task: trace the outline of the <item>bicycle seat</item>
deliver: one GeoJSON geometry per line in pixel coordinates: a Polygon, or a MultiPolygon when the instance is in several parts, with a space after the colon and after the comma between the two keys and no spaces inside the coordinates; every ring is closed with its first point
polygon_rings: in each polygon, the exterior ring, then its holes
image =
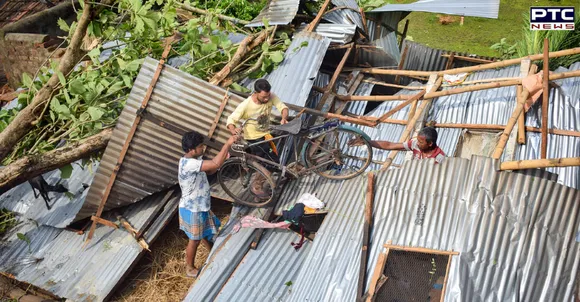
{"type": "Polygon", "coordinates": [[[295,119],[283,125],[277,125],[272,127],[272,130],[277,131],[279,131],[294,135],[298,134],[301,130],[302,126],[302,119],[300,118],[295,118],[295,119]]]}

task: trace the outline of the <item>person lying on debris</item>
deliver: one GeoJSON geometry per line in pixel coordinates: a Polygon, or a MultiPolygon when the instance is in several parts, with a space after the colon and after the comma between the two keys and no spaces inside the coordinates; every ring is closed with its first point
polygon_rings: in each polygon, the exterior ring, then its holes
{"type": "Polygon", "coordinates": [[[200,241],[202,241],[210,247],[212,246],[213,238],[220,226],[220,221],[210,210],[210,188],[206,173],[211,174],[215,173],[221,166],[228,155],[228,150],[238,137],[234,135],[230,137],[215,158],[208,160],[200,159],[204,152],[204,136],[197,132],[193,131],[184,134],[182,138],[182,148],[185,153],[179,162],[178,171],[178,179],[182,194],[179,204],[179,219],[180,229],[184,231],[189,240],[186,250],[186,275],[189,277],[197,277],[198,270],[194,265],[194,261],[200,241]]]}
{"type": "MultiPolygon", "coordinates": [[[[415,138],[403,143],[397,143],[386,141],[378,141],[374,140],[370,142],[371,147],[386,150],[413,151],[413,159],[434,158],[436,163],[442,163],[445,158],[445,153],[436,145],[438,134],[434,127],[425,127],[419,131],[417,138],[415,138]]],[[[348,142],[348,146],[359,146],[363,144],[361,137],[348,142]]]]}
{"type": "MultiPolygon", "coordinates": [[[[289,109],[275,94],[271,93],[271,85],[266,79],[258,79],[254,85],[254,93],[237,106],[233,113],[227,118],[227,129],[234,135],[238,135],[243,132],[244,139],[250,144],[256,143],[273,138],[269,131],[272,107],[275,106],[281,113],[281,124],[286,124],[288,119],[289,109]],[[257,122],[250,122],[246,124],[243,130],[237,127],[238,121],[256,117],[257,122]]],[[[278,156],[274,145],[271,141],[270,148],[265,144],[258,145],[250,148],[249,153],[275,162],[279,162],[278,156]]],[[[262,196],[266,194],[262,188],[266,180],[261,174],[256,173],[251,189],[254,194],[258,196],[262,196]]]]}

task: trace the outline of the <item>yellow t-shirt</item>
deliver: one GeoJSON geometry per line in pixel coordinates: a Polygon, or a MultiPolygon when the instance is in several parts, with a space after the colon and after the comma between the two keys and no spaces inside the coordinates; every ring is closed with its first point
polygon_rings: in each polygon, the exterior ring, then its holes
{"type": "Polygon", "coordinates": [[[250,140],[258,139],[263,137],[269,133],[268,129],[273,105],[278,111],[282,112],[283,109],[289,109],[277,96],[272,93],[269,101],[265,104],[257,104],[252,100],[252,96],[249,97],[242,102],[227,119],[227,125],[231,124],[237,127],[240,120],[245,120],[249,118],[257,118],[261,122],[252,121],[248,122],[243,130],[244,134],[243,135],[245,139],[250,140]]]}

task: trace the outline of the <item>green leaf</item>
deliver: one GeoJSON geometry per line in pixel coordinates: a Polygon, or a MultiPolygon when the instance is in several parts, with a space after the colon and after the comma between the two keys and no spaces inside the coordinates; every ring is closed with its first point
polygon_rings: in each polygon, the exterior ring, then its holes
{"type": "Polygon", "coordinates": [[[60,29],[68,33],[70,31],[70,27],[69,26],[66,22],[66,21],[61,18],[59,18],[57,22],[58,25],[60,29]]]}
{"type": "Polygon", "coordinates": [[[20,240],[24,241],[28,244],[30,244],[30,239],[25,235],[21,233],[17,233],[17,238],[20,240]]]}
{"type": "Polygon", "coordinates": [[[268,43],[263,43],[261,47],[263,52],[268,52],[269,48],[269,47],[268,43]]]}
{"type": "Polygon", "coordinates": [[[209,42],[201,45],[201,51],[205,54],[210,53],[216,51],[217,51],[217,45],[209,42]]]}
{"type": "Polygon", "coordinates": [[[69,200],[73,200],[75,196],[75,195],[67,191],[67,192],[64,193],[66,197],[67,196],[69,199],[69,200]]]}
{"type": "Polygon", "coordinates": [[[283,61],[284,59],[284,53],[283,55],[282,51],[275,51],[277,52],[272,52],[270,55],[271,60],[275,63],[279,63],[283,61]]]}
{"type": "Polygon", "coordinates": [[[26,72],[22,74],[22,82],[23,86],[29,87],[29,89],[32,85],[32,80],[30,76],[26,72]]]}
{"type": "Polygon", "coordinates": [[[86,89],[82,81],[78,79],[72,80],[74,81],[69,82],[69,90],[72,95],[81,95],[85,93],[86,91],[86,89]]]}
{"type": "Polygon", "coordinates": [[[280,35],[280,39],[283,40],[289,39],[289,37],[287,33],[286,32],[282,32],[280,35]]]}
{"type": "Polygon", "coordinates": [[[110,86],[108,90],[107,89],[107,94],[112,94],[124,88],[124,83],[122,82],[117,82],[110,86]]]}
{"type": "Polygon", "coordinates": [[[88,52],[88,56],[94,61],[97,62],[99,62],[95,60],[97,60],[99,59],[101,52],[99,48],[97,47],[88,52]]]}
{"type": "Polygon", "coordinates": [[[71,177],[73,169],[73,166],[70,164],[68,164],[60,168],[61,173],[60,177],[63,179],[68,179],[71,177]]]}
{"type": "Polygon", "coordinates": [[[285,283],[285,286],[290,286],[294,283],[291,281],[289,281],[285,283]]]}
{"type": "Polygon", "coordinates": [[[131,87],[132,85],[132,80],[130,76],[122,74],[124,75],[120,76],[122,77],[124,83],[127,87],[131,87]]]}
{"type": "Polygon", "coordinates": [[[60,84],[64,87],[66,87],[66,80],[62,72],[58,70],[56,70],[56,73],[59,79],[60,84]]]}
{"type": "Polygon", "coordinates": [[[126,65],[126,70],[130,72],[134,72],[138,70],[142,63],[143,63],[144,59],[137,59],[132,61],[126,65]]]}
{"type": "MultiPolygon", "coordinates": [[[[79,1],[79,6],[80,4],[81,9],[84,9],[85,5],[84,1],[80,0],[82,1],[79,1]]],[[[83,13],[79,11],[78,14],[82,14],[83,13]]]]}
{"type": "Polygon", "coordinates": [[[50,111],[49,113],[50,117],[53,122],[57,120],[56,119],[55,115],[53,111],[50,111]]]}
{"type": "Polygon", "coordinates": [[[135,19],[135,32],[139,34],[143,33],[144,31],[145,26],[144,22],[141,18],[140,16],[136,16],[135,19]]]}
{"type": "Polygon", "coordinates": [[[150,18],[146,17],[142,17],[143,22],[153,31],[155,31],[157,30],[157,26],[156,21],[150,18]]]}
{"type": "Polygon", "coordinates": [[[264,25],[264,26],[266,29],[269,28],[269,19],[267,18],[263,18],[262,21],[264,25]]]}
{"type": "Polygon", "coordinates": [[[91,117],[91,120],[96,121],[100,119],[104,114],[104,113],[101,108],[95,107],[89,107],[87,110],[87,111],[91,117]]]}
{"type": "Polygon", "coordinates": [[[127,65],[127,64],[123,59],[119,58],[117,58],[117,62],[119,66],[119,67],[121,70],[125,70],[127,65]]]}

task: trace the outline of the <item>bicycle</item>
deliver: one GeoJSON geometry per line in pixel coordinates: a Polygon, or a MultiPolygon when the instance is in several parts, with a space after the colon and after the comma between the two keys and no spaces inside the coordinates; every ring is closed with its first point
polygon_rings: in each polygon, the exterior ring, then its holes
{"type": "MultiPolygon", "coordinates": [[[[370,144],[370,137],[358,128],[340,124],[338,120],[330,120],[324,123],[303,129],[301,118],[297,118],[284,125],[274,126],[269,129],[283,133],[283,134],[270,139],[251,144],[241,139],[230,148],[236,156],[229,158],[218,171],[218,181],[225,192],[237,203],[252,207],[262,207],[271,202],[280,187],[281,182],[290,178],[298,178],[313,172],[328,179],[339,180],[346,180],[357,176],[364,172],[372,161],[372,148],[370,144]],[[265,145],[268,149],[270,142],[281,141],[285,138],[285,143],[280,154],[280,164],[247,152],[252,146],[265,145]],[[266,197],[256,194],[249,188],[252,184],[251,177],[257,177],[259,173],[265,180],[262,192],[269,192],[266,197]],[[362,145],[347,148],[347,142],[354,138],[360,138],[364,141],[362,145]],[[271,167],[279,176],[275,183],[272,174],[264,165],[271,167]],[[293,151],[294,161],[286,163],[290,151],[293,151]],[[299,157],[298,146],[300,142],[304,143],[299,157]]],[[[242,125],[242,130],[247,122],[256,121],[256,119],[247,119],[242,125]]]]}

